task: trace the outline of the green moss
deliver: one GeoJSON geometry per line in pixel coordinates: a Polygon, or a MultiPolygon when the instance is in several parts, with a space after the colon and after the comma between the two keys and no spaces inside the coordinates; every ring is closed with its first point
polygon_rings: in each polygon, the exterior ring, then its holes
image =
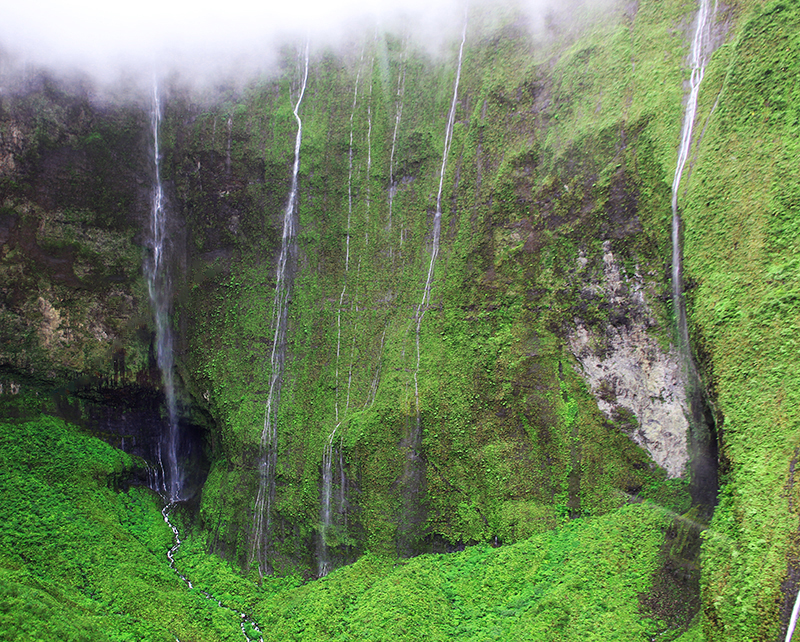
{"type": "Polygon", "coordinates": [[[420,633],[428,639],[575,639],[612,639],[624,631],[624,639],[635,640],[666,630],[654,621],[642,618],[637,611],[636,592],[648,589],[648,574],[654,569],[662,530],[668,522],[650,505],[628,506],[602,518],[574,521],[565,527],[500,549],[478,546],[446,555],[425,555],[399,564],[374,555],[365,555],[356,564],[339,570],[318,582],[279,593],[263,604],[265,639],[380,639],[388,633],[399,639],[418,639],[420,633]]]}
{"type": "Polygon", "coordinates": [[[0,478],[0,573],[3,577],[1,628],[4,639],[45,639],[111,640],[192,638],[199,640],[222,640],[239,630],[234,613],[218,619],[218,607],[198,592],[190,592],[166,563],[166,552],[173,543],[172,534],[160,515],[161,501],[153,492],[136,487],[123,491],[113,489],[116,483],[124,482],[136,463],[131,457],[59,420],[40,415],[37,419],[18,423],[5,421],[0,432],[0,457],[4,463],[0,478]]]}

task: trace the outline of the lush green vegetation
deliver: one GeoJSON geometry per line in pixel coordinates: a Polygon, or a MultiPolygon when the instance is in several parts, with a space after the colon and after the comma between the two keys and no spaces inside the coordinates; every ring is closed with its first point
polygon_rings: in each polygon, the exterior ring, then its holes
{"type": "Polygon", "coordinates": [[[106,640],[122,642],[137,640],[226,640],[241,639],[236,615],[186,587],[167,564],[166,551],[173,545],[172,534],[161,516],[161,498],[140,486],[120,489],[136,462],[120,451],[58,419],[44,416],[0,424],[0,599],[0,637],[5,640],[106,640]]]}
{"type": "Polygon", "coordinates": [[[796,585],[781,583],[796,557],[798,522],[794,472],[797,460],[798,415],[795,411],[800,387],[796,330],[800,316],[797,252],[800,242],[800,173],[798,167],[800,41],[795,26],[800,18],[800,9],[793,3],[769,2],[749,14],[737,36],[721,50],[704,99],[707,124],[683,210],[686,222],[685,259],[692,286],[690,316],[723,424],[724,483],[722,496],[704,547],[704,599],[710,640],[776,639],[794,600],[796,585]]]}
{"type": "MultiPolygon", "coordinates": [[[[553,13],[539,26],[516,10],[471,9],[450,150],[443,178],[442,232],[430,303],[418,328],[459,42],[432,54],[404,36],[370,33],[340,49],[314,49],[303,103],[298,245],[289,310],[289,351],[278,418],[279,451],[269,535],[275,577],[261,578],[249,557],[271,349],[275,270],[293,158],[301,59],[293,47],[282,49],[280,73],[202,103],[176,81],[165,86],[163,175],[173,216],[176,353],[185,423],[203,427],[209,469],[201,490],[176,518],[188,538],[176,559],[197,588],[189,591],[166,563],[172,535],[160,515],[160,499],[140,486],[142,462],[96,439],[98,406],[119,403],[123,413],[158,403],[159,381],[140,263],[150,175],[147,123],[140,109],[98,110],[50,80],[27,96],[0,97],[3,154],[17,164],[0,177],[0,382],[4,413],[0,433],[0,635],[7,639],[241,640],[237,614],[203,597],[202,590],[257,621],[267,639],[593,639],[772,640],[780,635],[797,588],[798,367],[800,155],[800,9],[785,0],[734,2],[720,8],[713,27],[717,43],[701,92],[694,150],[680,193],[688,306],[693,344],[720,431],[721,499],[700,551],[701,510],[692,509],[686,480],[670,479],[631,438],[640,420],[631,408],[602,413],[569,342],[576,327],[586,330],[598,355],[612,352],[612,339],[636,325],[667,354],[673,338],[670,293],[670,189],[681,122],[693,1],[611,3],[578,21],[553,13]],[[323,451],[333,443],[333,524],[322,525],[323,451]],[[606,288],[610,261],[628,298],[606,288]],[[315,582],[323,554],[339,569],[315,582]]],[[[611,388],[594,392],[603,402],[614,396],[611,388]]]]}
{"type": "MultiPolygon", "coordinates": [[[[667,290],[660,278],[669,250],[669,194],[666,179],[680,122],[680,74],[684,40],[668,26],[688,14],[685,6],[647,7],[633,20],[622,9],[537,39],[521,26],[521,13],[471,18],[444,190],[442,244],[434,275],[433,302],[420,327],[418,363],[415,319],[429,262],[430,228],[441,168],[446,117],[453,94],[456,48],[438,62],[406,40],[370,38],[350,51],[313,55],[307,92],[300,110],[305,131],[301,153],[300,251],[290,310],[290,352],[280,410],[275,547],[277,567],[314,569],[314,542],[318,539],[322,451],[334,428],[338,442],[337,485],[347,507],[333,548],[341,563],[366,550],[381,554],[435,551],[466,542],[517,541],[580,515],[601,514],[622,505],[625,493],[655,493],[661,501],[685,508],[685,491],[664,485],[664,473],[650,470],[647,456],[599,412],[563,343],[575,317],[594,328],[605,329],[615,312],[601,296],[581,301],[588,286],[603,280],[602,243],[605,238],[630,274],[644,273],[653,292],[651,331],[669,342],[669,313],[659,297],[667,290]],[[654,94],[642,79],[657,72],[673,90],[654,94]],[[653,66],[657,68],[628,67],[631,56],[653,66]],[[584,270],[575,274],[578,257],[589,257],[584,270]],[[631,143],[620,150],[620,130],[631,143]]],[[[186,377],[219,425],[216,457],[203,496],[201,515],[210,529],[209,545],[245,564],[267,383],[272,334],[270,324],[275,257],[296,127],[288,107],[297,93],[300,60],[288,52],[282,79],[256,85],[237,100],[194,116],[190,133],[175,141],[172,170],[191,225],[192,286],[181,304],[189,339],[186,377]]],[[[183,128],[185,106],[177,103],[167,120],[183,128]]]]}
{"type": "Polygon", "coordinates": [[[409,560],[371,554],[321,580],[305,584],[293,577],[269,579],[260,588],[203,548],[201,534],[179,519],[182,530],[191,535],[177,553],[177,569],[191,579],[195,589],[189,590],[167,563],[166,551],[172,544],[172,535],[160,514],[161,500],[149,490],[126,485],[136,463],[128,456],[59,419],[32,416],[27,420],[3,423],[0,435],[0,508],[0,572],[3,578],[0,617],[0,635],[7,640],[241,640],[236,612],[246,612],[260,627],[266,639],[384,639],[389,635],[403,639],[487,639],[646,639],[669,629],[643,601],[664,562],[663,533],[676,522],[674,514],[650,502],[629,505],[602,517],[573,520],[567,525],[506,547],[475,546],[458,553],[422,556],[409,560]],[[230,609],[218,608],[217,599],[230,609]]]}
{"type": "Polygon", "coordinates": [[[663,623],[641,611],[638,596],[648,590],[659,560],[658,554],[663,531],[672,518],[650,503],[625,507],[603,517],[576,520],[564,527],[497,550],[481,544],[456,554],[426,555],[402,561],[369,555],[317,582],[272,596],[262,606],[267,640],[381,639],[480,640],[494,639],[565,640],[644,640],[660,634],[662,639],[672,639],[663,623]]]}

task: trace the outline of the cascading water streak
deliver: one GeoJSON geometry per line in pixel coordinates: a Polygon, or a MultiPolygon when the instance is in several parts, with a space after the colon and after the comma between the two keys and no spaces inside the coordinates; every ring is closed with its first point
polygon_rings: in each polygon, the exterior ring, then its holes
{"type": "MultiPolygon", "coordinates": [[[[403,102],[403,97],[405,86],[405,65],[403,65],[402,71],[398,76],[398,83],[395,102],[395,123],[393,131],[391,151],[390,150],[389,171],[388,215],[388,231],[391,238],[392,228],[393,202],[397,191],[397,186],[394,174],[395,165],[394,167],[397,137],[402,116],[403,102]]],[[[393,258],[393,248],[390,243],[390,254],[393,258]]],[[[402,233],[399,238],[402,245],[402,233]]]]}
{"type": "Polygon", "coordinates": [[[707,62],[712,49],[710,24],[716,12],[716,2],[712,10],[710,0],[700,0],[697,16],[697,22],[690,49],[690,88],[685,111],[672,190],[672,293],[678,353],[682,363],[685,388],[689,401],[689,425],[688,442],[690,454],[691,478],[690,490],[694,502],[710,511],[717,501],[718,481],[717,449],[713,418],[709,409],[709,402],[692,355],[688,329],[686,305],[683,295],[680,234],[681,219],[678,203],[680,183],[690,155],[694,125],[697,113],[699,93],[707,62]]]}
{"type": "Polygon", "coordinates": [[[421,363],[421,327],[424,316],[430,304],[431,291],[440,242],[442,210],[442,198],[448,157],[452,140],[465,41],[467,24],[465,17],[451,102],[445,132],[444,145],[433,224],[431,254],[422,299],[416,309],[414,318],[416,329],[415,335],[416,361],[412,376],[415,402],[415,417],[406,423],[400,443],[400,447],[404,457],[403,471],[398,485],[403,496],[405,504],[402,517],[398,526],[397,541],[398,553],[402,555],[413,555],[419,527],[424,523],[426,511],[419,498],[424,494],[423,490],[426,476],[424,461],[421,455],[422,445],[422,419],[421,414],[418,377],[421,363]]]}
{"type": "MultiPolygon", "coordinates": [[[[373,86],[370,81],[369,88],[369,97],[367,103],[367,153],[366,176],[366,191],[365,198],[366,210],[365,233],[365,250],[369,243],[369,227],[371,200],[370,186],[372,157],[372,90],[373,86]]],[[[374,57],[371,64],[374,66],[374,57]]]]}
{"type": "Polygon", "coordinates": [[[153,140],[154,183],[151,208],[150,233],[151,255],[146,265],[146,272],[149,295],[155,318],[157,363],[161,373],[168,416],[168,428],[159,445],[159,463],[162,475],[158,489],[169,502],[179,501],[182,488],[182,479],[178,461],[178,413],[174,377],[173,337],[170,324],[170,305],[171,293],[166,256],[168,242],[165,200],[161,177],[160,137],[161,107],[157,83],[154,82],[151,121],[153,140]],[[162,459],[166,454],[166,467],[162,459]]]}
{"type": "MultiPolygon", "coordinates": [[[[333,478],[332,466],[334,450],[333,441],[341,422],[340,417],[340,393],[339,376],[341,352],[341,319],[345,295],[348,286],[349,276],[351,228],[353,209],[353,191],[352,186],[353,162],[354,119],[358,101],[358,95],[363,51],[356,78],[350,120],[350,132],[348,158],[348,211],[345,241],[345,275],[337,310],[337,336],[335,370],[335,395],[334,400],[335,426],[328,438],[323,450],[319,540],[318,555],[318,575],[323,578],[330,570],[330,565],[328,540],[332,525],[332,516],[331,505],[333,478]]],[[[350,388],[352,381],[352,358],[348,381],[347,396],[342,421],[349,407],[350,388]]]]}
{"type": "Polygon", "coordinates": [[[320,535],[320,546],[318,556],[318,577],[324,577],[331,570],[330,557],[328,552],[330,533],[332,526],[332,509],[331,511],[333,484],[333,470],[334,440],[338,426],[330,434],[323,450],[322,477],[322,491],[320,515],[321,522],[320,535]]]}
{"type": "Polygon", "coordinates": [[[299,96],[292,112],[297,124],[290,195],[284,213],[281,249],[278,262],[271,325],[273,329],[273,341],[270,362],[270,381],[264,416],[261,438],[259,488],[255,504],[254,527],[251,554],[251,561],[256,560],[262,576],[267,566],[267,551],[270,526],[270,515],[275,492],[275,481],[274,477],[277,460],[278,437],[277,432],[277,410],[279,406],[287,344],[286,334],[288,315],[288,303],[294,276],[292,262],[297,253],[297,243],[296,239],[297,223],[298,180],[302,134],[302,121],[299,115],[299,109],[305,93],[309,66],[309,44],[305,48],[303,76],[299,96]]]}
{"type": "Polygon", "coordinates": [[[689,342],[685,303],[682,292],[681,248],[680,243],[680,217],[678,205],[678,196],[681,179],[689,157],[700,88],[704,75],[708,57],[710,29],[709,24],[712,13],[709,0],[701,0],[697,15],[697,23],[690,51],[690,90],[685,111],[675,173],[672,185],[672,287],[673,303],[678,333],[679,348],[686,358],[689,353],[689,342]]]}
{"type": "Polygon", "coordinates": [[[459,51],[457,68],[452,100],[446,128],[443,154],[440,172],[440,178],[436,202],[436,207],[433,224],[433,234],[431,256],[422,299],[416,311],[416,365],[414,373],[414,384],[416,408],[419,422],[419,398],[418,377],[421,356],[420,351],[420,333],[423,317],[430,303],[430,296],[436,261],[438,256],[440,240],[442,211],[441,204],[446,168],[453,132],[461,71],[467,24],[465,19],[459,51]]]}

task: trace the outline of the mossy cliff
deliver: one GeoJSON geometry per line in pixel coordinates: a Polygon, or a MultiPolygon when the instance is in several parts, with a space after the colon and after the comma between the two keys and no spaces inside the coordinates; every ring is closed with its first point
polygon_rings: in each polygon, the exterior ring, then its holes
{"type": "MultiPolygon", "coordinates": [[[[670,193],[683,114],[688,48],[696,6],[685,2],[610,3],[534,21],[521,11],[477,8],[467,11],[463,56],[458,60],[463,15],[435,54],[406,34],[370,32],[331,49],[311,44],[307,85],[298,109],[304,130],[300,150],[297,251],[292,260],[285,363],[277,419],[277,463],[265,542],[254,542],[254,509],[262,474],[262,438],[274,337],[273,304],[297,127],[293,113],[305,67],[302,42],[282,48],[279,70],[238,88],[201,95],[177,76],[162,84],[162,174],[170,220],[173,321],[183,429],[193,434],[193,498],[185,510],[195,552],[214,553],[263,586],[241,589],[250,610],[278,631],[316,631],[307,636],[368,638],[387,585],[423,576],[442,589],[440,613],[429,620],[431,638],[480,636],[490,625],[509,639],[577,639],[593,630],[576,612],[556,608],[560,589],[549,584],[557,562],[588,604],[597,604],[595,639],[609,639],[619,620],[634,640],[691,629],[692,640],[775,640],[789,619],[798,577],[796,366],[799,134],[800,12],[792,2],[739,1],[717,6],[712,25],[713,52],[701,90],[693,148],[679,195],[690,338],[704,385],[709,433],[700,439],[689,431],[690,396],[675,339],[671,295],[670,193]],[[478,613],[467,577],[473,564],[524,564],[519,581],[542,587],[536,595],[491,585],[492,607],[478,613]],[[618,574],[567,559],[582,537],[593,554],[613,560],[618,574]],[[355,562],[318,584],[298,588],[258,575],[311,576],[355,562]],[[320,628],[327,605],[302,620],[295,609],[327,600],[348,622],[320,628]],[[455,551],[482,544],[454,558],[427,556],[397,571],[389,558],[455,551]],[[625,605],[594,589],[619,580],[625,605]],[[336,591],[360,590],[367,601],[339,603],[336,591]],[[259,570],[252,551],[265,544],[269,562],[259,570]],[[441,236],[433,238],[441,183],[441,236]],[[484,545],[508,545],[505,562],[484,545]],[[711,461],[710,474],[696,475],[700,461],[711,461]],[[423,297],[432,265],[430,301],[423,297]]],[[[57,412],[147,460],[152,453],[140,443],[159,430],[161,384],[153,353],[153,322],[142,274],[153,176],[149,104],[91,100],[89,88],[40,75],[1,100],[2,400],[14,413],[57,412]],[[9,392],[38,399],[23,412],[9,392]],[[130,425],[135,413],[146,413],[147,431],[130,425]]],[[[407,595],[391,606],[408,614],[417,602],[407,595]]],[[[126,459],[126,483],[144,478],[126,459]]]]}

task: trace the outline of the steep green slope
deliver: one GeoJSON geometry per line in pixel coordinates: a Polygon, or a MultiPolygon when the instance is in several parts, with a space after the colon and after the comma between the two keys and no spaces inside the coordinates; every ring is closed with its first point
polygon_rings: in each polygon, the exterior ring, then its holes
{"type": "MultiPolygon", "coordinates": [[[[541,39],[530,35],[521,14],[471,15],[444,185],[442,237],[431,296],[417,334],[449,105],[453,97],[457,50],[451,48],[442,63],[395,37],[369,40],[347,52],[322,52],[312,56],[309,83],[300,111],[305,132],[301,149],[299,258],[290,309],[290,351],[278,421],[279,445],[273,563],[311,567],[319,541],[323,450],[331,435],[335,436],[337,515],[327,546],[342,562],[364,551],[413,553],[476,541],[514,541],[549,528],[572,516],[606,512],[624,502],[624,494],[659,488],[664,472],[650,470],[647,454],[623,433],[635,431],[637,419],[620,407],[615,424],[599,411],[567,346],[575,322],[601,333],[608,325],[625,327],[634,313],[602,292],[609,252],[615,269],[647,292],[646,331],[665,345],[670,335],[668,306],[664,305],[669,206],[668,179],[680,118],[680,73],[684,39],[672,26],[687,17],[685,6],[657,7],[629,14],[623,8],[541,39]],[[653,92],[647,83],[659,73],[669,91],[653,92]]],[[[289,109],[298,92],[299,60],[288,55],[283,79],[255,86],[234,103],[203,112],[176,101],[168,117],[174,124],[191,122],[190,133],[177,133],[170,170],[190,228],[191,282],[180,312],[187,331],[186,376],[220,426],[219,447],[203,497],[202,511],[214,547],[246,564],[268,374],[274,266],[292,153],[294,122],[289,109]]]]}
{"type": "Polygon", "coordinates": [[[261,605],[266,640],[384,639],[473,640],[644,640],[660,634],[662,639],[674,639],[663,624],[640,613],[639,595],[647,590],[656,567],[663,530],[671,520],[660,508],[646,504],[626,507],[602,517],[573,521],[567,526],[497,550],[482,545],[448,555],[425,555],[403,562],[369,555],[317,582],[277,594],[261,605]]]}
{"type": "Polygon", "coordinates": [[[0,427],[0,586],[0,636],[3,640],[170,641],[177,637],[184,640],[241,640],[237,614],[219,607],[197,591],[189,591],[167,563],[166,552],[173,543],[172,534],[160,514],[161,500],[151,491],[135,487],[119,490],[133,470],[133,459],[98,439],[80,433],[76,427],[50,417],[21,421],[4,421],[0,427]]]}
{"type": "Polygon", "coordinates": [[[798,135],[800,131],[800,40],[796,29],[800,14],[795,3],[771,2],[751,13],[737,37],[719,52],[704,97],[707,127],[696,156],[683,211],[686,227],[684,253],[690,284],[690,318],[721,418],[724,472],[721,500],[704,545],[704,602],[710,640],[777,639],[791,611],[796,590],[798,514],[794,475],[800,431],[797,412],[798,390],[798,262],[800,186],[798,135]]]}
{"type": "MultiPolygon", "coordinates": [[[[298,578],[269,579],[259,588],[203,550],[201,533],[196,530],[177,552],[178,569],[192,580],[195,588],[190,591],[167,564],[166,552],[173,540],[160,514],[160,500],[148,490],[119,488],[133,472],[131,458],[59,420],[43,417],[37,421],[3,422],[0,452],[4,464],[0,484],[2,527],[0,534],[0,633],[4,640],[241,640],[237,614],[217,606],[216,601],[253,616],[267,640],[385,639],[389,636],[405,639],[531,639],[607,639],[642,640],[659,633],[662,639],[674,639],[675,632],[644,601],[658,576],[663,534],[673,526],[673,515],[649,503],[626,506],[603,517],[575,520],[568,525],[511,546],[494,549],[482,545],[457,553],[402,560],[369,554],[325,579],[301,585],[298,578]],[[201,591],[209,591],[215,598],[209,601],[201,591]],[[43,462],[43,450],[52,456],[43,462]]],[[[252,627],[246,627],[252,639],[259,639],[252,627]]]]}

